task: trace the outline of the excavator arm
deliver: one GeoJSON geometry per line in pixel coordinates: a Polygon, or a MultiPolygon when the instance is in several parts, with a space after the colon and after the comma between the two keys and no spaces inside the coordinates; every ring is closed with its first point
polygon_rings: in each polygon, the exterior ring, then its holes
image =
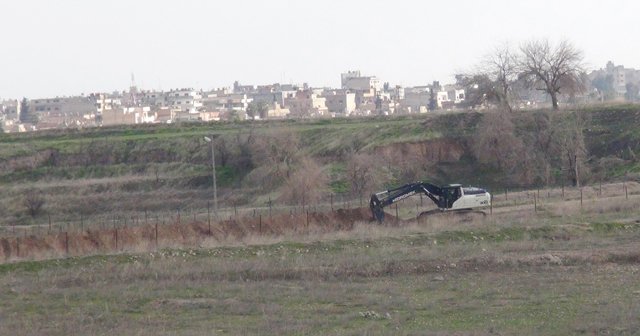
{"type": "Polygon", "coordinates": [[[400,187],[372,194],[370,201],[370,207],[374,218],[381,222],[384,220],[384,207],[388,206],[399,201],[416,194],[423,193],[437,205],[435,206],[442,207],[441,203],[443,192],[441,188],[433,184],[422,182],[417,182],[404,185],[400,187]]]}

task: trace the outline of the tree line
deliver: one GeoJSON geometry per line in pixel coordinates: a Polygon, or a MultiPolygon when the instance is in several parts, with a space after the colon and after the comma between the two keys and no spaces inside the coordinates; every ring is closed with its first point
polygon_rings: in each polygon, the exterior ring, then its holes
{"type": "Polygon", "coordinates": [[[559,110],[559,97],[563,94],[573,96],[583,91],[586,87],[588,80],[585,69],[583,52],[566,39],[555,44],[545,39],[543,40],[533,40],[514,48],[507,44],[496,47],[492,52],[484,56],[474,70],[456,76],[457,83],[465,88],[466,94],[466,105],[471,108],[482,105],[494,105],[511,113],[517,89],[525,89],[542,92],[549,96],[553,110],[559,110]]]}

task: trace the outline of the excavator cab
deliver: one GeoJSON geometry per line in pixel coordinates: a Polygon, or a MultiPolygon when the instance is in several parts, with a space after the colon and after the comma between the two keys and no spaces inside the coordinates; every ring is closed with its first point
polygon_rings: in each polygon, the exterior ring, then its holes
{"type": "Polygon", "coordinates": [[[442,209],[452,209],[454,202],[458,200],[462,195],[462,186],[458,184],[450,185],[441,187],[442,193],[438,207],[442,209]]]}

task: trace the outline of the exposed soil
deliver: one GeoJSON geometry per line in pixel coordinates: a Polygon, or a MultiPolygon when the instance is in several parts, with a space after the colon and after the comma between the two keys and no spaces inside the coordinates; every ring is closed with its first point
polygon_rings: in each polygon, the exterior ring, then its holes
{"type": "MultiPolygon", "coordinates": [[[[148,225],[112,228],[103,230],[89,230],[81,232],[62,232],[41,236],[0,238],[0,261],[8,262],[18,260],[37,260],[69,256],[80,256],[98,253],[107,253],[121,251],[146,251],[157,246],[162,247],[179,247],[198,246],[206,239],[220,242],[239,241],[248,236],[281,236],[287,234],[314,232],[323,233],[352,230],[357,222],[372,222],[372,216],[368,208],[357,208],[355,209],[341,209],[331,212],[309,212],[294,214],[237,218],[211,223],[210,229],[208,222],[175,223],[167,225],[148,224],[148,225]]],[[[403,223],[390,214],[386,214],[386,224],[397,225],[403,223]]]]}

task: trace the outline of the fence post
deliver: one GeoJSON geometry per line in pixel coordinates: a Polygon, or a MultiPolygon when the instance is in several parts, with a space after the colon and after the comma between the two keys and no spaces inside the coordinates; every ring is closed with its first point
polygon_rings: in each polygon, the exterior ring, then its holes
{"type": "Polygon", "coordinates": [[[269,198],[269,202],[268,200],[269,206],[269,216],[271,219],[272,215],[272,201],[270,196],[269,198]]]}
{"type": "Polygon", "coordinates": [[[65,231],[65,248],[66,254],[68,257],[69,253],[69,246],[68,231],[65,231]]]}
{"type": "Polygon", "coordinates": [[[306,226],[308,232],[309,224],[309,212],[310,211],[306,210],[306,226]]]}
{"type": "Polygon", "coordinates": [[[534,194],[534,212],[537,212],[537,196],[538,195],[534,194]]]}
{"type": "Polygon", "coordinates": [[[114,230],[115,247],[115,250],[118,251],[118,230],[117,226],[114,230]]]}
{"type": "Polygon", "coordinates": [[[602,181],[600,178],[599,185],[599,197],[602,197],[602,181]]]}
{"type": "Polygon", "coordinates": [[[330,200],[331,212],[335,211],[334,210],[333,203],[333,193],[331,193],[330,196],[330,200]]]}
{"type": "Polygon", "coordinates": [[[490,213],[492,216],[493,212],[493,194],[490,194],[490,213]]]}
{"type": "Polygon", "coordinates": [[[84,219],[82,213],[80,216],[81,228],[81,232],[85,231],[84,230],[84,219]]]}
{"type": "Polygon", "coordinates": [[[626,184],[625,182],[624,188],[625,192],[625,197],[627,201],[629,199],[628,194],[628,189],[626,185],[626,184]]]}
{"type": "Polygon", "coordinates": [[[397,202],[395,206],[396,218],[396,224],[400,223],[399,222],[399,215],[398,206],[397,202]]]}
{"type": "Polygon", "coordinates": [[[158,247],[158,219],[156,219],[155,226],[155,244],[157,250],[158,247]]]}
{"type": "Polygon", "coordinates": [[[505,192],[505,200],[508,200],[508,190],[506,187],[505,192]]]}
{"type": "Polygon", "coordinates": [[[562,189],[562,198],[564,202],[565,199],[565,189],[564,182],[563,180],[562,189]]]}
{"type": "Polygon", "coordinates": [[[583,190],[584,189],[580,188],[580,205],[582,209],[583,206],[583,190]]]}
{"type": "Polygon", "coordinates": [[[208,227],[209,235],[211,235],[211,222],[210,205],[210,201],[207,201],[207,211],[208,227]]]}
{"type": "Polygon", "coordinates": [[[262,234],[262,216],[260,213],[259,218],[259,233],[262,234]]]}
{"type": "Polygon", "coordinates": [[[48,231],[49,229],[48,234],[52,233],[51,232],[52,223],[51,220],[51,216],[52,215],[48,214],[48,231]]]}
{"type": "Polygon", "coordinates": [[[20,256],[20,240],[18,235],[16,238],[16,244],[17,254],[17,258],[21,257],[20,256]]]}

